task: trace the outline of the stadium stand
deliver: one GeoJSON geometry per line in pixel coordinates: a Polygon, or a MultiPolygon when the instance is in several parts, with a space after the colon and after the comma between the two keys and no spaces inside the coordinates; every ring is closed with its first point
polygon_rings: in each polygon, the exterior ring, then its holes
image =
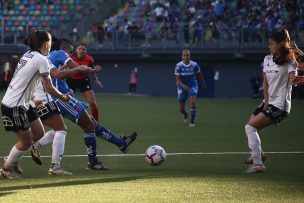
{"type": "Polygon", "coordinates": [[[303,44],[304,16],[304,5],[303,1],[298,1],[270,0],[266,1],[250,0],[245,1],[229,0],[131,0],[113,16],[104,21],[94,24],[92,29],[95,37],[95,41],[99,43],[104,43],[108,42],[114,46],[118,47],[125,46],[152,46],[158,43],[164,45],[177,45],[197,47],[202,47],[218,45],[223,46],[234,46],[240,43],[253,46],[257,45],[261,46],[271,31],[285,27],[287,27],[293,35],[292,38],[296,40],[298,44],[303,44]],[[150,43],[151,40],[155,42],[150,43]]]}

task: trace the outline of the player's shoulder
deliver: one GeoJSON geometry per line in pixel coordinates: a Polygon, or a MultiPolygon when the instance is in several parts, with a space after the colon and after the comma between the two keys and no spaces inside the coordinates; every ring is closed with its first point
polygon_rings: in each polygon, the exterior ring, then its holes
{"type": "Polygon", "coordinates": [[[193,66],[197,66],[198,64],[196,61],[190,60],[190,62],[193,66]]]}
{"type": "Polygon", "coordinates": [[[264,57],[264,61],[272,61],[273,60],[273,56],[270,54],[269,54],[264,57]]]}
{"type": "Polygon", "coordinates": [[[88,55],[86,55],[85,58],[86,62],[87,61],[93,62],[94,60],[92,56],[88,55]]]}
{"type": "Polygon", "coordinates": [[[176,67],[180,67],[183,66],[183,61],[179,61],[176,65],[176,67]]]}
{"type": "Polygon", "coordinates": [[[24,54],[24,56],[28,58],[31,58],[32,59],[38,63],[43,63],[47,62],[47,57],[43,55],[38,52],[34,51],[30,51],[24,54]]]}

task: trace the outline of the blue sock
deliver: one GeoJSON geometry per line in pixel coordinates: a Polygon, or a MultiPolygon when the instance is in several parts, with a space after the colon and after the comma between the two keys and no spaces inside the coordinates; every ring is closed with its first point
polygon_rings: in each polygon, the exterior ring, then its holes
{"type": "Polygon", "coordinates": [[[88,157],[90,163],[94,163],[97,162],[96,153],[96,137],[95,133],[84,133],[84,141],[86,146],[88,157]]]}
{"type": "Polygon", "coordinates": [[[196,107],[192,107],[191,109],[190,107],[191,117],[191,123],[193,124],[195,121],[196,111],[196,107]]]}
{"type": "Polygon", "coordinates": [[[109,130],[99,124],[98,124],[95,129],[96,135],[96,136],[105,140],[119,147],[122,147],[125,141],[121,137],[115,135],[109,130]]]}

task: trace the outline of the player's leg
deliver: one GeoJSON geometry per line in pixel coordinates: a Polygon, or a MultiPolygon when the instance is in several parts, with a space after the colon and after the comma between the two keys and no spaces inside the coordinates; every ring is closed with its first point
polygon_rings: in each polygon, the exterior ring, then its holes
{"type": "Polygon", "coordinates": [[[89,169],[98,170],[109,170],[100,162],[99,162],[96,156],[96,140],[95,127],[94,123],[91,119],[86,110],[87,106],[83,103],[79,101],[75,98],[73,98],[67,103],[63,102],[60,100],[56,100],[56,103],[63,117],[70,119],[71,121],[75,123],[83,129],[84,133],[84,141],[87,151],[89,161],[88,166],[89,169]]]}
{"type": "Polygon", "coordinates": [[[88,102],[91,112],[92,115],[97,122],[99,122],[99,110],[97,105],[95,96],[93,90],[92,90],[90,81],[88,77],[86,77],[82,82],[81,86],[79,86],[79,88],[83,95],[86,101],[88,102]]]}
{"type": "Polygon", "coordinates": [[[130,148],[131,144],[135,141],[137,137],[137,133],[135,132],[130,133],[130,135],[126,136],[118,136],[113,133],[105,127],[98,123],[97,122],[92,116],[91,118],[95,125],[95,128],[96,136],[105,140],[108,142],[113,144],[117,146],[123,153],[127,153],[130,148]]]}
{"type": "Polygon", "coordinates": [[[189,96],[190,108],[191,118],[189,126],[192,127],[196,126],[195,125],[196,109],[196,99],[198,92],[198,88],[199,87],[196,86],[192,87],[189,91],[189,96]]]}
{"type": "Polygon", "coordinates": [[[188,121],[188,114],[185,109],[185,103],[187,99],[187,92],[184,91],[181,87],[177,87],[178,100],[179,104],[179,111],[183,114],[184,122],[185,123],[189,122],[188,121]]]}
{"type": "Polygon", "coordinates": [[[260,113],[250,119],[248,123],[246,124],[245,129],[248,141],[248,147],[249,147],[251,151],[251,155],[253,159],[253,164],[244,172],[248,173],[252,173],[261,172],[265,171],[265,167],[263,164],[262,157],[262,153],[260,137],[259,138],[258,130],[260,130],[272,124],[272,122],[271,118],[267,117],[263,112],[260,112],[260,113]]]}
{"type": "Polygon", "coordinates": [[[83,92],[82,92],[85,99],[88,103],[89,104],[92,115],[96,121],[97,120],[99,123],[99,110],[97,105],[95,96],[93,90],[88,90],[83,92]]]}
{"type": "Polygon", "coordinates": [[[78,126],[79,126],[83,129],[84,133],[84,140],[86,147],[89,160],[88,164],[87,169],[98,170],[109,170],[108,168],[104,166],[101,162],[99,162],[96,156],[97,155],[96,148],[96,140],[95,127],[94,123],[90,118],[89,114],[85,111],[86,112],[83,112],[77,121],[78,126]]]}

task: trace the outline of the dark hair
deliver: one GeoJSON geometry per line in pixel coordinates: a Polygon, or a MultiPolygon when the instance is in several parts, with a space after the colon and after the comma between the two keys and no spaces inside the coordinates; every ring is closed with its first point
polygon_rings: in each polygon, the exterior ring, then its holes
{"type": "Polygon", "coordinates": [[[29,46],[31,51],[39,51],[43,43],[51,40],[50,33],[46,31],[42,30],[36,30],[32,32],[28,38],[23,40],[24,44],[28,45],[29,46]]]}
{"type": "Polygon", "coordinates": [[[304,58],[304,53],[299,49],[295,43],[291,43],[290,37],[289,33],[287,29],[284,29],[280,31],[273,34],[270,38],[278,43],[281,43],[281,47],[279,49],[279,54],[273,60],[276,64],[281,65],[282,65],[289,62],[294,61],[296,66],[298,67],[298,59],[299,61],[304,58]]]}
{"type": "Polygon", "coordinates": [[[278,55],[273,58],[273,60],[276,64],[281,65],[285,64],[285,63],[289,62],[294,59],[294,53],[291,48],[290,41],[290,37],[288,31],[285,29],[282,30],[274,33],[270,36],[270,39],[280,44],[281,44],[278,55]]]}
{"type": "Polygon", "coordinates": [[[80,46],[88,47],[87,46],[85,43],[79,43],[76,45],[76,49],[77,48],[80,46]]]}
{"type": "Polygon", "coordinates": [[[54,36],[53,41],[52,50],[58,50],[66,48],[68,46],[72,46],[72,42],[69,40],[65,38],[61,39],[59,39],[55,37],[54,36]]]}

